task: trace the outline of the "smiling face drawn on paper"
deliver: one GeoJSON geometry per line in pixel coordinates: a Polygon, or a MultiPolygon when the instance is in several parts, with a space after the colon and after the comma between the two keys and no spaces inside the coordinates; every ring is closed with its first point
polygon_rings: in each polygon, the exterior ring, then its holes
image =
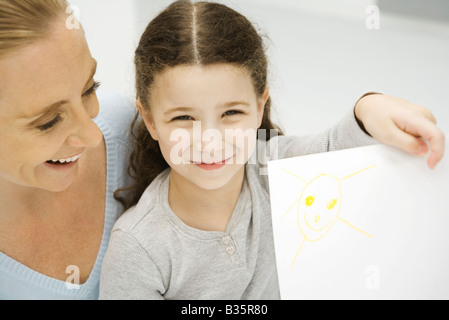
{"type": "Polygon", "coordinates": [[[342,205],[342,181],[355,175],[361,172],[376,167],[373,165],[351,174],[341,179],[337,177],[327,174],[321,174],[317,176],[309,182],[306,181],[295,174],[283,169],[284,172],[294,176],[307,184],[302,190],[301,195],[287,210],[281,218],[281,221],[296,204],[296,212],[297,222],[300,232],[304,237],[296,254],[291,265],[291,269],[293,268],[297,257],[307,239],[312,242],[322,239],[332,228],[336,221],[340,221],[368,237],[373,237],[364,231],[352,225],[347,221],[342,219],[340,216],[342,205]]]}
{"type": "Polygon", "coordinates": [[[320,240],[332,227],[337,220],[341,209],[341,203],[342,197],[341,184],[338,178],[325,174],[321,174],[307,184],[302,193],[297,208],[297,221],[301,232],[307,240],[312,241],[320,240]]]}

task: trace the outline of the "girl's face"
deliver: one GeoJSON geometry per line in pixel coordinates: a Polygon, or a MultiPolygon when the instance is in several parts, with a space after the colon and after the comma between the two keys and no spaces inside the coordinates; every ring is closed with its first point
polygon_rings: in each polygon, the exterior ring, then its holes
{"type": "Polygon", "coordinates": [[[268,98],[268,89],[262,97],[257,97],[250,75],[245,69],[226,64],[219,64],[210,66],[179,66],[171,68],[156,76],[150,91],[149,105],[150,111],[145,110],[139,100],[137,103],[146,125],[153,138],[159,142],[163,156],[173,171],[203,189],[210,190],[217,189],[229,183],[236,174],[244,170],[244,165],[255,150],[257,131],[261,124],[265,104],[268,98]]]}
{"type": "Polygon", "coordinates": [[[18,49],[0,59],[0,149],[2,154],[0,158],[0,181],[28,187],[34,187],[54,192],[63,191],[72,183],[77,175],[78,168],[84,161],[86,149],[99,146],[103,135],[92,120],[98,113],[98,101],[95,94],[96,84],[93,79],[96,69],[96,62],[92,57],[87,46],[82,30],[67,30],[63,21],[56,25],[50,36],[23,48],[18,49]]]}

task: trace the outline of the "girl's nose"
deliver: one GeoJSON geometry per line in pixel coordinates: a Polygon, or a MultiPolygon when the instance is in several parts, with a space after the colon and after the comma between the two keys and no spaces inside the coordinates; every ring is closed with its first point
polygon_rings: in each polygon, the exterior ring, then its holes
{"type": "Polygon", "coordinates": [[[211,142],[217,143],[219,144],[224,138],[223,129],[214,121],[195,121],[193,129],[193,145],[196,151],[202,151],[206,145],[210,145],[211,142]]]}
{"type": "Polygon", "coordinates": [[[196,141],[194,142],[195,146],[195,151],[199,152],[201,153],[203,148],[202,143],[201,141],[196,141]]]}
{"type": "Polygon", "coordinates": [[[223,150],[223,132],[218,128],[217,124],[213,121],[195,121],[194,124],[192,147],[194,161],[199,162],[200,160],[209,162],[216,159],[214,158],[220,158],[223,150]]]}

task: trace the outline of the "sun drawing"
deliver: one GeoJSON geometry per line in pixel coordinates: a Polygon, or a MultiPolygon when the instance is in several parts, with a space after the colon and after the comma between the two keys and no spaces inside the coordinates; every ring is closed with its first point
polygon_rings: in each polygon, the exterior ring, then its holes
{"type": "Polygon", "coordinates": [[[285,172],[296,177],[306,184],[300,196],[287,210],[281,218],[281,221],[292,208],[296,206],[297,222],[300,231],[304,237],[298,249],[291,265],[292,270],[296,260],[305,242],[309,241],[313,242],[318,241],[324,237],[330,230],[337,220],[342,222],[368,237],[373,237],[364,231],[352,225],[347,221],[341,218],[340,214],[342,202],[342,191],[341,182],[355,175],[364,171],[376,167],[374,165],[358,171],[341,179],[337,177],[327,174],[321,174],[317,176],[309,182],[306,181],[294,173],[281,169],[285,172]]]}

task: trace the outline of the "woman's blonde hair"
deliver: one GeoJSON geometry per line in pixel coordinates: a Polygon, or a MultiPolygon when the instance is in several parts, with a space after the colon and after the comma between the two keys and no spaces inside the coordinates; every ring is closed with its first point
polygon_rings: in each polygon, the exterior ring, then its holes
{"type": "Polygon", "coordinates": [[[52,22],[60,16],[65,13],[69,5],[66,0],[0,0],[0,58],[11,52],[19,48],[30,44],[47,36],[52,22]]]}

